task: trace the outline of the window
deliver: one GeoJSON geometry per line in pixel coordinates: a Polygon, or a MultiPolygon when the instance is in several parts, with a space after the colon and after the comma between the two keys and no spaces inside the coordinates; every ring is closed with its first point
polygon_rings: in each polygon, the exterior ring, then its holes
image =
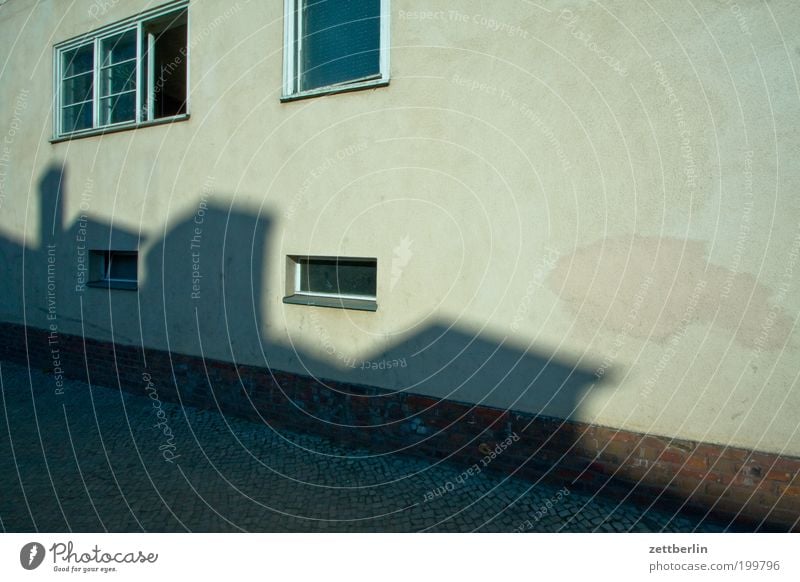
{"type": "Polygon", "coordinates": [[[283,299],[285,303],[356,309],[372,311],[377,309],[376,295],[377,277],[377,260],[372,258],[289,256],[287,266],[287,290],[288,296],[283,299]]]}
{"type": "Polygon", "coordinates": [[[187,113],[187,51],[188,17],[186,3],[182,1],[177,9],[173,4],[168,10],[162,8],[59,45],[55,49],[57,110],[54,119],[56,137],[61,137],[174,119],[187,113]]]}
{"type": "Polygon", "coordinates": [[[285,53],[284,98],[299,97],[388,83],[389,0],[285,0],[285,32],[286,44],[285,53]]]}
{"type": "Polygon", "coordinates": [[[91,250],[90,255],[90,275],[91,279],[88,283],[89,286],[109,288],[128,289],[135,290],[138,286],[138,255],[137,251],[91,250]]]}

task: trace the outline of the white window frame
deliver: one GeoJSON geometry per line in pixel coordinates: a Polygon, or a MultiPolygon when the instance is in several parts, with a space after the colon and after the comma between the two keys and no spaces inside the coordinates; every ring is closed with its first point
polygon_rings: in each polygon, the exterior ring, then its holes
{"type": "MultiPolygon", "coordinates": [[[[186,75],[186,112],[178,115],[159,118],[154,118],[152,104],[154,85],[153,54],[151,49],[148,53],[148,79],[143,79],[142,54],[142,29],[146,22],[188,8],[190,0],[179,0],[147,11],[73,39],[55,45],[53,51],[54,64],[53,69],[54,95],[53,142],[76,137],[95,135],[122,129],[134,128],[161,124],[190,118],[190,103],[191,11],[187,9],[186,75]],[[137,40],[136,63],[136,99],[135,116],[133,120],[104,125],[100,125],[100,89],[99,74],[101,63],[99,48],[102,40],[131,30],[136,30],[137,40]],[[68,51],[92,44],[94,53],[93,78],[92,127],[72,132],[64,132],[62,126],[62,110],[63,54],[68,51]],[[147,108],[147,118],[143,118],[143,101],[145,97],[151,106],[147,108]]],[[[146,41],[152,50],[153,40],[152,35],[148,35],[146,41]]]]}
{"type": "Polygon", "coordinates": [[[298,70],[295,48],[296,40],[303,35],[298,33],[298,29],[302,29],[302,11],[297,9],[299,4],[303,0],[284,0],[284,39],[283,88],[281,100],[286,101],[334,93],[387,85],[390,77],[390,0],[381,0],[380,12],[379,73],[364,79],[358,79],[318,88],[302,91],[298,89],[299,78],[297,74],[298,70]]]}
{"type": "Polygon", "coordinates": [[[377,273],[377,259],[373,258],[340,256],[298,256],[293,258],[295,271],[294,274],[294,294],[312,297],[327,297],[341,299],[346,299],[376,301],[377,297],[376,294],[369,295],[329,293],[301,290],[301,281],[302,277],[301,273],[303,260],[310,262],[317,260],[320,261],[342,261],[361,262],[374,264],[377,273]]]}

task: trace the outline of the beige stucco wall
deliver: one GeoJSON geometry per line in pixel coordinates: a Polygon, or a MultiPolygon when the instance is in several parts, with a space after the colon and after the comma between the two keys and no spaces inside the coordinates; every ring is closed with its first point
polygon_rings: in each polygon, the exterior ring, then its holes
{"type": "MultiPolygon", "coordinates": [[[[58,331],[199,354],[215,357],[466,400],[654,433],[800,455],[797,316],[800,306],[799,97],[796,73],[800,60],[800,6],[792,0],[770,2],[707,0],[685,4],[670,2],[459,2],[433,13],[426,2],[391,0],[391,84],[387,87],[281,104],[282,2],[194,2],[191,7],[191,119],[185,122],[51,144],[52,45],[156,4],[140,0],[115,2],[10,0],[0,8],[0,140],[8,138],[0,205],[0,251],[14,268],[0,301],[0,319],[46,327],[46,258],[28,251],[42,245],[38,184],[49,168],[65,167],[63,226],[73,225],[83,214],[114,229],[90,228],[88,245],[138,247],[143,257],[140,294],[75,289],[74,246],[69,236],[58,244],[58,331]],[[190,224],[210,206],[239,216],[230,225],[268,224],[252,241],[259,261],[249,270],[232,261],[224,276],[226,302],[217,276],[202,280],[205,302],[195,311],[189,291],[192,264],[160,274],[159,248],[176,225],[190,224]],[[283,305],[287,253],[378,257],[378,312],[372,313],[283,305]],[[521,353],[596,377],[568,393],[521,384],[526,371],[503,379],[521,353]],[[480,337],[486,382],[457,387],[475,361],[442,361],[449,326],[459,337],[480,337]],[[407,365],[371,369],[387,357],[407,365]]],[[[218,221],[201,242],[200,268],[211,274],[225,227],[218,221]]],[[[249,262],[251,247],[237,239],[237,252],[249,262]]]]}

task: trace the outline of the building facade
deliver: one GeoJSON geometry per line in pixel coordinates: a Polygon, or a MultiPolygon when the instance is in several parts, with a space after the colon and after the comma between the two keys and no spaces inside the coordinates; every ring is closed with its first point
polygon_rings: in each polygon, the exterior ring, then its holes
{"type": "Polygon", "coordinates": [[[495,466],[599,486],[628,488],[785,529],[800,517],[800,392],[797,363],[800,253],[798,39],[800,8],[793,2],[636,3],[468,1],[437,9],[413,0],[322,2],[88,0],[75,3],[10,0],[0,5],[0,104],[0,257],[4,278],[0,307],[0,355],[52,371],[56,392],[61,375],[144,391],[143,373],[173,399],[374,445],[463,462],[519,436],[495,466]]]}

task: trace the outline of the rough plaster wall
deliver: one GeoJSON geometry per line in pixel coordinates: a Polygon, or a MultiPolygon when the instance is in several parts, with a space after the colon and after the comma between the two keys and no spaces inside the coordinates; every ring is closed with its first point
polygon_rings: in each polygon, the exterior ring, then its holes
{"type": "MultiPolygon", "coordinates": [[[[572,366],[597,380],[549,405],[557,414],[612,426],[799,455],[797,382],[798,244],[798,38],[800,10],[794,2],[691,3],[553,2],[539,7],[523,2],[464,2],[440,12],[414,0],[392,0],[392,78],[390,87],[280,104],[283,24],[281,3],[195,3],[191,8],[191,121],[51,145],[52,45],[154,5],[143,0],[92,10],[93,3],[13,1],[0,8],[0,54],[11,55],[2,70],[2,104],[25,95],[0,209],[1,254],[14,266],[13,290],[0,300],[2,318],[46,326],[42,257],[26,252],[23,312],[21,248],[38,249],[43,242],[38,185],[50,168],[65,165],[63,226],[73,225],[85,212],[95,223],[92,245],[117,239],[146,253],[141,294],[73,293],[75,270],[59,269],[59,329],[119,341],[198,353],[228,359],[533,411],[549,406],[543,393],[525,389],[525,380],[469,387],[453,395],[452,382],[469,374],[471,362],[437,363],[437,351],[425,350],[430,330],[449,329],[484,339],[508,356],[485,361],[488,376],[500,381],[518,352],[572,366]],[[376,256],[379,262],[379,310],[374,314],[284,306],[285,254],[376,256]],[[220,277],[203,280],[205,306],[199,319],[186,290],[192,262],[162,275],[164,240],[180,246],[203,204],[214,208],[205,231],[207,246],[231,236],[223,217],[234,216],[240,232],[269,225],[258,242],[261,264],[230,263],[223,298],[220,277]],[[351,362],[373,363],[405,356],[417,368],[362,369],[351,362]],[[435,381],[418,383],[435,367],[435,381]],[[155,307],[167,305],[167,320],[155,307]]],[[[217,254],[205,246],[203,268],[213,274],[217,254]]],[[[0,140],[8,134],[13,114],[4,104],[0,140]]],[[[75,260],[66,246],[60,248],[59,265],[75,260]]],[[[253,251],[244,237],[244,260],[253,251]]]]}

